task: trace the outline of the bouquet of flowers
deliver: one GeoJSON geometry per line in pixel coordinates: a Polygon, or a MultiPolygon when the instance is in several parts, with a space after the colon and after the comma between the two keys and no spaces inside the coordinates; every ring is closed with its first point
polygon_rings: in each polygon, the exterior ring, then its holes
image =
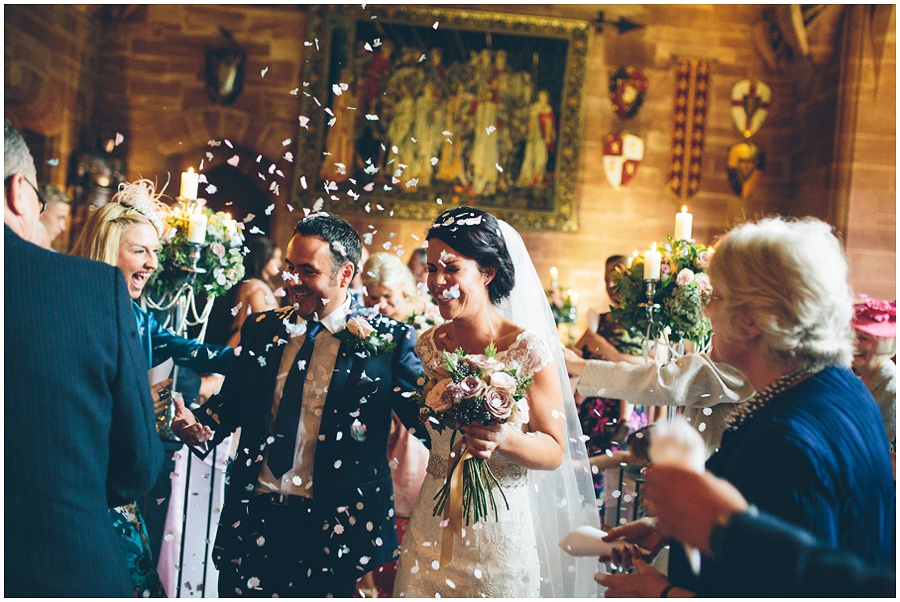
{"type": "Polygon", "coordinates": [[[620,297],[620,306],[611,308],[611,317],[633,336],[655,341],[664,335],[672,342],[678,344],[686,340],[693,341],[701,351],[708,348],[711,336],[711,324],[703,313],[703,307],[709,300],[712,290],[706,271],[713,252],[711,247],[684,240],[674,241],[668,236],[668,243],[659,245],[657,250],[662,254],[660,274],[652,300],[646,299],[647,289],[644,283],[644,266],[642,257],[636,257],[629,268],[618,267],[612,277],[620,297]],[[647,302],[652,304],[652,322],[648,320],[647,302]]]}
{"type": "MultiPolygon", "coordinates": [[[[206,240],[208,245],[202,251],[198,266],[206,271],[196,274],[193,286],[195,292],[203,292],[211,296],[222,296],[234,285],[244,278],[243,253],[244,237],[241,230],[243,226],[232,220],[228,214],[204,208],[207,218],[206,240]]],[[[159,267],[150,278],[149,288],[159,296],[178,290],[188,281],[189,272],[182,268],[190,265],[191,248],[188,243],[189,215],[180,207],[175,207],[165,219],[166,232],[161,241],[161,249],[158,254],[159,267]]]]}
{"type": "Polygon", "coordinates": [[[533,383],[531,377],[520,377],[517,366],[503,364],[496,357],[496,349],[492,343],[483,354],[468,354],[460,348],[453,353],[443,352],[442,358],[443,366],[450,376],[441,380],[429,382],[419,400],[421,419],[431,422],[440,433],[447,427],[454,429],[451,439],[453,464],[448,471],[446,482],[434,498],[437,502],[433,512],[435,516],[443,514],[451,497],[451,475],[458,470],[462,470],[462,512],[468,524],[487,518],[491,509],[497,521],[498,507],[492,490],[495,485],[506,500],[498,481],[485,460],[458,453],[462,445],[454,446],[460,428],[474,422],[486,425],[507,423],[524,424],[528,422],[527,388],[533,383]]]}

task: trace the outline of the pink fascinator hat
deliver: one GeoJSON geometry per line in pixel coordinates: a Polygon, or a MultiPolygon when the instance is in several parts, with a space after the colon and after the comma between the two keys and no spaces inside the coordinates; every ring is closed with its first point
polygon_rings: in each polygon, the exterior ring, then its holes
{"type": "Polygon", "coordinates": [[[884,338],[896,338],[896,301],[888,301],[872,298],[865,295],[860,295],[862,302],[854,305],[855,315],[851,323],[853,328],[874,336],[884,338]]]}

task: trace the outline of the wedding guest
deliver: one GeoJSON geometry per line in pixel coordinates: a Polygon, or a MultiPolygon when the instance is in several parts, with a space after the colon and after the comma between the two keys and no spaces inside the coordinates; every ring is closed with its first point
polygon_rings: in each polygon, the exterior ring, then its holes
{"type": "MultiPolygon", "coordinates": [[[[708,471],[731,482],[752,505],[811,533],[825,544],[852,552],[875,568],[894,565],[895,519],[895,486],[886,438],[869,436],[883,429],[879,410],[863,382],[850,371],[853,349],[851,322],[853,307],[846,256],[830,226],[814,218],[795,219],[769,218],[736,227],[718,242],[708,273],[714,292],[706,311],[713,329],[711,358],[738,368],[757,392],[751,401],[738,405],[723,437],[721,449],[706,462],[708,471]]],[[[680,542],[672,539],[667,577],[643,564],[635,574],[606,576],[601,583],[609,588],[606,595],[683,596],[695,592],[703,596],[725,596],[727,568],[717,557],[703,556],[699,576],[694,571],[680,542]]],[[[649,520],[644,519],[610,530],[607,541],[626,540],[654,554],[665,540],[649,520]]]]}
{"type": "Polygon", "coordinates": [[[426,283],[427,275],[427,249],[420,247],[413,250],[407,265],[417,284],[422,284],[426,283]]]}
{"type": "Polygon", "coordinates": [[[371,254],[364,244],[361,248],[359,263],[355,268],[355,273],[348,287],[348,291],[352,298],[354,303],[359,306],[364,306],[364,293],[362,279],[362,267],[368,259],[371,254]]]}
{"type": "Polygon", "coordinates": [[[852,365],[854,372],[859,375],[875,399],[881,412],[888,440],[894,450],[896,441],[896,364],[891,360],[896,354],[896,303],[872,298],[862,295],[863,302],[854,306],[855,314],[852,323],[856,336],[856,349],[852,365]]]}
{"type": "Polygon", "coordinates": [[[45,210],[41,213],[37,231],[40,239],[37,244],[46,249],[53,250],[52,243],[67,229],[70,216],[71,200],[62,190],[51,184],[43,184],[39,187],[42,196],[47,204],[45,210]]]}
{"type": "Polygon", "coordinates": [[[31,241],[44,202],[36,187],[36,171],[32,157],[19,133],[6,120],[4,144],[4,276],[5,280],[4,367],[5,470],[4,595],[14,597],[65,598],[70,597],[126,597],[134,593],[124,554],[109,518],[109,507],[136,499],[152,487],[162,462],[162,451],[155,427],[139,338],[121,271],[102,264],[41,249],[31,241]]]}
{"type": "Polygon", "coordinates": [[[356,231],[344,220],[328,213],[314,213],[298,223],[285,255],[286,284],[293,306],[269,311],[245,322],[241,335],[243,349],[218,394],[210,399],[196,416],[179,403],[172,429],[200,455],[229,435],[241,427],[241,440],[232,471],[212,555],[219,572],[219,594],[225,596],[352,597],[358,578],[391,560],[397,546],[391,474],[386,452],[392,413],[396,413],[410,430],[418,428],[418,409],[411,395],[419,390],[421,364],[413,351],[416,338],[412,328],[382,316],[363,318],[347,289],[359,265],[362,243],[356,231]]]}
{"type": "MultiPolygon", "coordinates": [[[[622,449],[628,435],[648,424],[648,411],[642,406],[636,406],[628,401],[625,396],[618,397],[605,392],[585,397],[576,391],[575,401],[579,408],[579,416],[584,433],[588,437],[587,448],[590,456],[602,455],[622,449]]],[[[644,363],[640,341],[636,340],[612,320],[610,312],[603,312],[596,317],[573,347],[585,357],[639,365],[644,363]]],[[[623,255],[614,255],[607,258],[605,266],[605,288],[610,301],[610,307],[619,306],[619,296],[612,277],[617,267],[626,263],[623,255]]],[[[603,495],[603,474],[596,474],[594,480],[598,497],[603,495]]],[[[635,397],[633,391],[629,391],[631,398],[635,397]]]]}
{"type": "Polygon", "coordinates": [[[528,417],[523,412],[506,422],[464,421],[458,429],[426,420],[432,443],[427,473],[401,546],[394,595],[398,597],[552,597],[597,595],[592,566],[563,553],[557,543],[572,530],[584,525],[599,525],[585,450],[570,389],[560,385],[565,376],[555,324],[540,282],[523,242],[514,229],[483,210],[459,206],[442,213],[428,231],[428,285],[446,323],[425,332],[416,347],[429,381],[424,388],[431,407],[445,401],[438,387],[448,387],[450,377],[443,353],[459,350],[483,357],[490,346],[496,351],[492,365],[516,366],[516,377],[532,379],[526,393],[528,417]],[[496,508],[472,524],[462,525],[462,508],[448,511],[447,518],[434,514],[435,502],[454,466],[453,458],[470,455],[488,465],[498,482],[486,484],[483,492],[497,501],[496,508]],[[460,529],[454,529],[450,517],[460,518],[460,529]]]}
{"type": "Polygon", "coordinates": [[[279,301],[274,290],[278,288],[282,262],[282,251],[272,240],[264,236],[255,236],[245,241],[249,252],[244,258],[245,277],[237,288],[231,305],[234,316],[231,326],[231,335],[226,345],[236,348],[240,341],[240,330],[247,317],[252,314],[279,308],[279,301]]]}
{"type": "MultiPolygon", "coordinates": [[[[158,267],[157,254],[164,228],[162,214],[165,210],[150,180],[141,180],[122,185],[110,202],[90,214],[73,248],[74,254],[119,267],[124,275],[144,353],[145,369],[151,368],[170,358],[177,364],[201,373],[225,373],[235,357],[231,347],[205,345],[194,339],[185,339],[164,329],[152,314],[138,304],[151,275],[158,267]]],[[[166,597],[154,564],[148,531],[139,505],[134,501],[110,510],[110,516],[126,550],[137,597],[166,597]]],[[[171,378],[151,386],[156,416],[164,415],[171,399],[171,378]]],[[[163,470],[155,489],[166,488],[172,470],[163,470]]],[[[143,374],[140,381],[146,382],[147,376],[143,374]]]]}
{"type": "Polygon", "coordinates": [[[420,295],[411,272],[395,254],[380,252],[373,255],[365,262],[361,277],[364,288],[364,299],[366,306],[375,308],[384,315],[413,326],[418,334],[443,322],[437,306],[431,300],[420,295]]]}
{"type": "MultiPolygon", "coordinates": [[[[657,517],[660,531],[698,549],[708,556],[717,558],[722,568],[719,587],[728,597],[759,597],[852,598],[863,597],[894,598],[896,594],[896,577],[894,569],[874,567],[854,554],[818,541],[806,531],[755,508],[730,483],[707,472],[701,473],[678,466],[657,466],[645,472],[644,500],[657,517]]],[[[638,572],[647,566],[637,560],[638,572]]]]}
{"type": "MultiPolygon", "coordinates": [[[[365,293],[364,297],[366,305],[393,319],[411,325],[419,337],[426,330],[443,322],[436,305],[420,296],[411,272],[394,253],[380,252],[371,255],[364,265],[361,277],[365,293]]],[[[388,451],[394,487],[394,500],[397,519],[398,541],[402,542],[413,506],[422,484],[428,459],[428,450],[406,428],[395,413],[391,426],[391,432],[388,442],[388,451]]],[[[396,562],[394,561],[369,574],[380,595],[390,597],[393,590],[396,562]]]]}

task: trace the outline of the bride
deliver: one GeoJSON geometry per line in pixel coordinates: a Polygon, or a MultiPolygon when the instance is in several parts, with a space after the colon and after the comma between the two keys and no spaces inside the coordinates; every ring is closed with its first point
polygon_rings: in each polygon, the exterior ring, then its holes
{"type": "Polygon", "coordinates": [[[561,538],[582,524],[599,525],[585,448],[552,316],[539,280],[520,236],[508,225],[482,210],[465,207],[446,210],[428,231],[428,287],[447,322],[422,334],[416,348],[430,382],[449,376],[441,364],[441,354],[459,349],[479,355],[493,342],[499,361],[520,366],[519,374],[534,378],[527,394],[530,418],[524,426],[470,424],[461,429],[469,454],[487,461],[504,491],[494,491],[500,514],[463,527],[462,540],[455,538],[451,561],[442,563],[442,536],[443,516],[433,516],[435,494],[446,482],[452,430],[437,431],[428,424],[432,445],[426,477],[401,546],[394,595],[410,597],[596,597],[596,559],[567,557],[557,545],[561,538]]]}

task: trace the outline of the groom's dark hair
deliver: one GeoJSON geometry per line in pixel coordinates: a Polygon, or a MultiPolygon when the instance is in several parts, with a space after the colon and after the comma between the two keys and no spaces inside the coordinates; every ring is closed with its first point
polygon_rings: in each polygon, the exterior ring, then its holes
{"type": "Polygon", "coordinates": [[[347,261],[351,262],[354,268],[354,276],[360,268],[362,245],[359,235],[353,227],[340,217],[324,212],[319,212],[310,215],[296,224],[295,233],[304,236],[316,236],[329,243],[333,261],[333,274],[336,274],[347,261]]]}
{"type": "Polygon", "coordinates": [[[488,285],[489,296],[492,303],[496,304],[509,295],[515,285],[515,269],[499,224],[495,217],[486,211],[469,207],[458,207],[447,210],[436,219],[426,236],[428,240],[435,238],[443,242],[461,254],[475,260],[483,271],[486,268],[496,268],[496,275],[488,285]]]}

